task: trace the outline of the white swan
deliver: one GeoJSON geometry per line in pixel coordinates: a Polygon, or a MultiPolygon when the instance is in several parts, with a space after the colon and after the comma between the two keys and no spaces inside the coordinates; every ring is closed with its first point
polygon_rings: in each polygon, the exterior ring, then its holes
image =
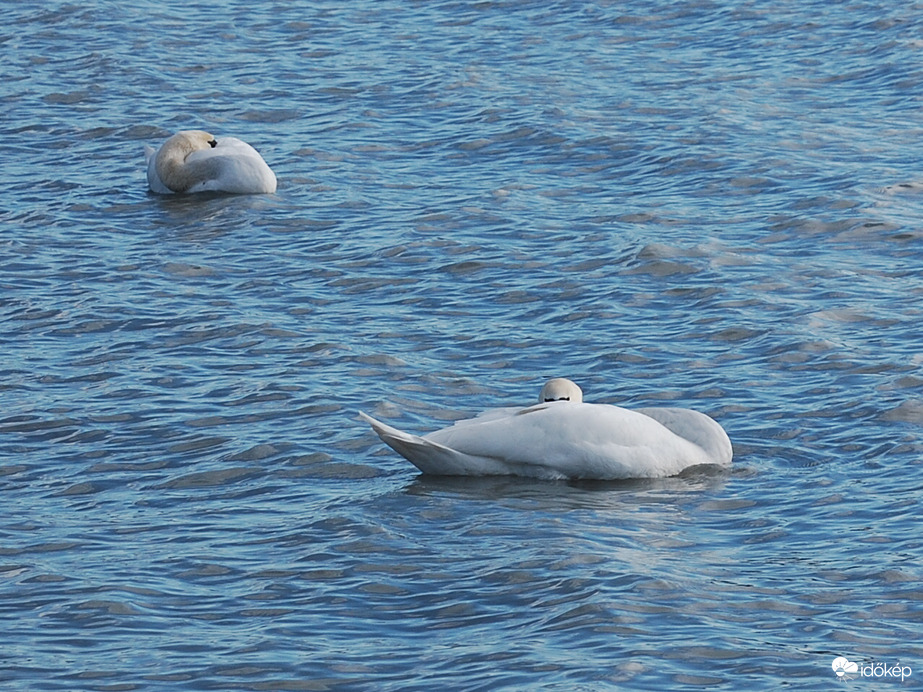
{"type": "Polygon", "coordinates": [[[216,138],[203,130],[181,131],[167,139],[157,151],[145,145],[145,154],[148,182],[151,190],[159,194],[188,193],[212,191],[244,194],[275,193],[277,182],[274,173],[255,149],[247,143],[232,137],[216,138]]]}
{"type": "Polygon", "coordinates": [[[718,423],[705,414],[682,408],[646,408],[633,411],[612,405],[583,403],[581,389],[570,380],[555,377],[544,385],[537,406],[496,409],[421,437],[403,432],[359,412],[385,443],[412,463],[424,474],[477,476],[486,475],[512,475],[556,479],[598,479],[657,478],[675,475],[689,467],[699,465],[729,466],[732,459],[732,447],[728,436],[718,423]]]}

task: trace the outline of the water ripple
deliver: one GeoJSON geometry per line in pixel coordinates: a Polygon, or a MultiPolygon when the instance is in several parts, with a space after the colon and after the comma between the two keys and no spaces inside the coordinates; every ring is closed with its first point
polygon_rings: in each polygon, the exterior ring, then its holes
{"type": "Polygon", "coordinates": [[[3,7],[0,239],[0,485],[5,507],[0,526],[0,682],[12,690],[213,689],[651,689],[830,688],[834,656],[919,667],[921,403],[920,299],[920,14],[914,5],[774,6],[639,2],[582,4],[427,2],[245,4],[186,2],[8,4],[3,7]],[[420,477],[356,418],[359,409],[422,433],[486,408],[531,402],[544,377],[579,379],[589,400],[629,405],[679,405],[708,411],[729,431],[736,455],[732,471],[609,484],[420,477]],[[252,141],[279,175],[277,195],[160,198],[145,191],[142,148],[190,126],[252,141]]]}

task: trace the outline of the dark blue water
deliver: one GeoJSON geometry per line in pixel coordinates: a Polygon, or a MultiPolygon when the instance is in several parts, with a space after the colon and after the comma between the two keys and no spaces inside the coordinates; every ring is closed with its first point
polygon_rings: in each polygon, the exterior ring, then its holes
{"type": "Polygon", "coordinates": [[[813,2],[639,2],[6,3],[0,14],[0,687],[11,690],[402,690],[831,689],[836,656],[860,664],[851,684],[866,689],[916,688],[923,673],[921,493],[923,486],[923,225],[923,5],[813,2]],[[689,407],[708,412],[728,430],[736,452],[732,471],[645,482],[585,483],[426,478],[382,445],[356,415],[359,409],[420,434],[491,407],[530,403],[550,376],[572,377],[592,402],[689,407]],[[161,198],[146,192],[142,148],[189,127],[241,138],[256,146],[280,177],[275,196],[161,198]],[[874,662],[911,669],[910,676],[875,675],[874,662]]]}

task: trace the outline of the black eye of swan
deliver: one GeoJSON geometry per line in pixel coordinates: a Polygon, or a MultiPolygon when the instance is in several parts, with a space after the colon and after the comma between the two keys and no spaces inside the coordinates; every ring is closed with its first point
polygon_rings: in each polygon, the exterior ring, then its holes
{"type": "Polygon", "coordinates": [[[217,144],[217,142],[214,138],[207,143],[209,144],[211,148],[215,148],[217,144]]]}

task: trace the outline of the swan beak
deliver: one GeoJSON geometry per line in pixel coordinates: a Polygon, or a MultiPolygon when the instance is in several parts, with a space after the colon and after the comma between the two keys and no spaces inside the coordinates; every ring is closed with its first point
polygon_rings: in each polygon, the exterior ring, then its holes
{"type": "Polygon", "coordinates": [[[217,144],[217,142],[214,138],[207,143],[209,144],[211,148],[215,148],[217,144]]]}

